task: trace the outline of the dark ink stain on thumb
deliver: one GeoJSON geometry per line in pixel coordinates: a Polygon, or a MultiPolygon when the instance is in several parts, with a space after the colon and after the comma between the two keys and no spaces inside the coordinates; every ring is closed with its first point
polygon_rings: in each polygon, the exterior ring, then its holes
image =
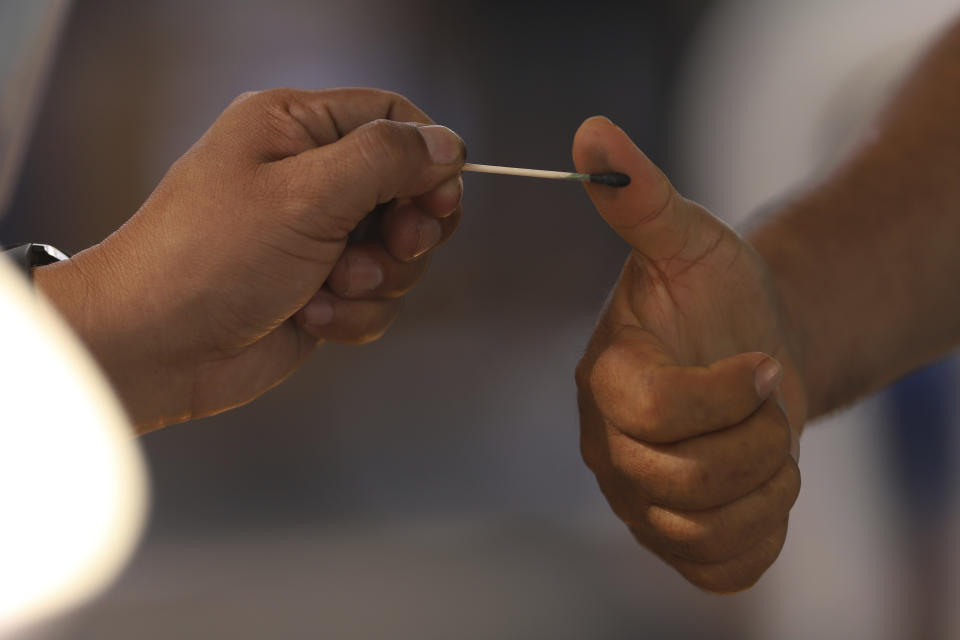
{"type": "Polygon", "coordinates": [[[631,181],[630,177],[623,173],[596,173],[590,175],[590,183],[600,184],[613,187],[625,187],[629,185],[631,181]]]}

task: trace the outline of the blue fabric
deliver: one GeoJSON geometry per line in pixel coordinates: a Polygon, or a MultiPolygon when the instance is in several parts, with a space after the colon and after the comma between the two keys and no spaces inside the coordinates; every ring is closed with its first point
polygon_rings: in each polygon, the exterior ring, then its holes
{"type": "Polygon", "coordinates": [[[948,359],[914,373],[896,384],[888,392],[890,417],[888,430],[893,468],[905,507],[912,516],[925,520],[942,513],[954,493],[955,482],[954,461],[958,422],[955,397],[960,385],[956,359],[948,359]]]}

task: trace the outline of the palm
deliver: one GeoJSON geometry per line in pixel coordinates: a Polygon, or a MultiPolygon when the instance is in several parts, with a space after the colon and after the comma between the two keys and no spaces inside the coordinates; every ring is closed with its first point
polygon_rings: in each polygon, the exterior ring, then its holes
{"type": "Polygon", "coordinates": [[[784,366],[785,374],[783,388],[785,405],[792,422],[800,428],[806,413],[795,356],[787,337],[784,316],[775,290],[766,274],[766,267],[757,254],[738,235],[695,204],[685,201],[681,206],[697,207],[702,215],[697,216],[699,228],[690,230],[695,239],[683,242],[679,250],[651,255],[634,250],[627,261],[616,292],[606,316],[609,321],[637,326],[645,330],[656,347],[671,362],[682,365],[706,365],[729,356],[748,351],[760,351],[774,355],[784,366]]]}
{"type": "Polygon", "coordinates": [[[197,416],[202,416],[245,403],[266,390],[278,384],[297,368],[301,362],[314,351],[317,341],[297,326],[292,319],[288,319],[267,335],[234,355],[203,362],[197,365],[192,411],[197,416]]]}

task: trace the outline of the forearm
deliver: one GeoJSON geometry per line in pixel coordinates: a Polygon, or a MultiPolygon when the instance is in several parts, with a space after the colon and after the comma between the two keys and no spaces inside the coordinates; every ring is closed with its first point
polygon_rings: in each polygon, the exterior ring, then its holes
{"type": "Polygon", "coordinates": [[[960,25],[955,24],[920,63],[863,146],[820,185],[760,224],[748,236],[771,270],[797,337],[811,416],[823,414],[876,389],[941,354],[960,342],[960,174],[960,25]]]}

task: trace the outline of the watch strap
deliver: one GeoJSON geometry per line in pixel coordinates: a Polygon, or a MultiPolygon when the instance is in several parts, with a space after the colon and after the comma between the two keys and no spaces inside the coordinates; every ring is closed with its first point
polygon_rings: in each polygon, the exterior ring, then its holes
{"type": "Polygon", "coordinates": [[[28,278],[32,277],[32,268],[43,266],[68,259],[69,256],[50,245],[38,243],[25,243],[4,249],[3,253],[17,265],[25,274],[28,278]]]}

